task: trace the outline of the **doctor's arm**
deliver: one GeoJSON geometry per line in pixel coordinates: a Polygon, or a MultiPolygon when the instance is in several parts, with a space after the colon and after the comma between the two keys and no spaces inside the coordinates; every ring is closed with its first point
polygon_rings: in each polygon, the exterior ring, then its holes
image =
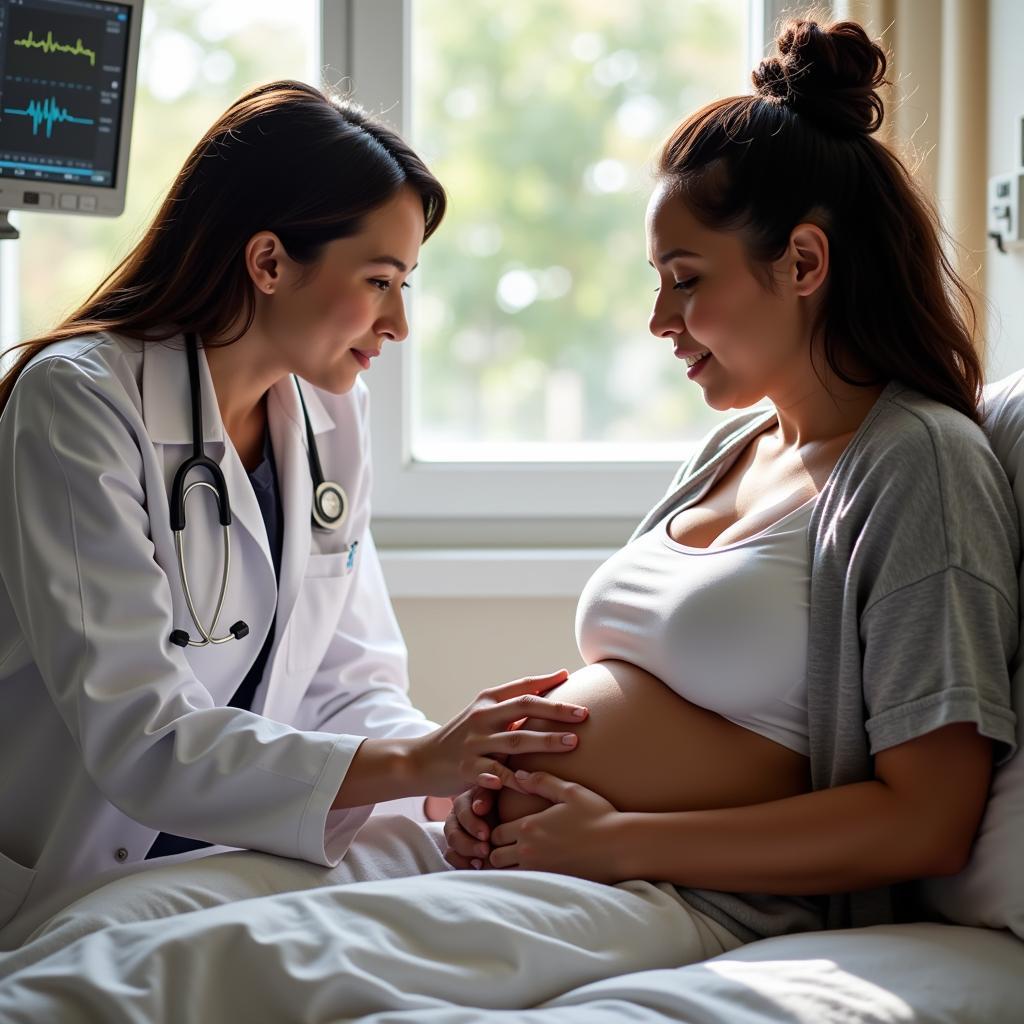
{"type": "MultiPolygon", "coordinates": [[[[439,728],[410,702],[406,647],[389,596],[370,527],[373,474],[370,422],[370,390],[361,382],[356,383],[357,412],[358,476],[349,492],[352,503],[349,515],[350,540],[356,542],[342,609],[328,645],[310,681],[297,714],[296,725],[311,730],[379,738],[411,738],[425,735],[439,728]]],[[[427,820],[427,800],[442,818],[447,812],[447,799],[417,795],[375,803],[372,814],[402,814],[420,822],[427,820]]]]}
{"type": "MultiPolygon", "coordinates": [[[[371,460],[367,387],[357,381],[358,472],[351,483],[347,537],[332,539],[328,563],[345,562],[341,574],[305,580],[302,588],[317,583],[307,594],[307,613],[327,625],[302,634],[301,612],[293,613],[287,628],[296,631],[288,638],[290,685],[302,695],[292,719],[297,726],[320,734],[337,732],[366,738],[337,794],[338,808],[374,804],[374,813],[401,813],[423,822],[427,799],[437,806],[436,820],[443,820],[450,807],[446,795],[469,787],[478,773],[501,769],[493,756],[508,750],[505,733],[510,722],[525,717],[520,708],[534,708],[545,718],[576,724],[571,706],[537,699],[537,693],[562,681],[560,674],[526,678],[482,691],[465,711],[442,726],[430,721],[410,701],[406,648],[390,602],[370,528],[371,460]],[[497,716],[490,709],[502,705],[497,716]]],[[[341,451],[334,447],[321,450],[327,474],[347,479],[341,451]]],[[[560,740],[554,734],[518,733],[514,741],[548,750],[560,740]]],[[[351,430],[345,432],[345,444],[354,443],[351,430]]]]}
{"type": "MultiPolygon", "coordinates": [[[[343,609],[326,651],[309,684],[296,723],[313,731],[385,738],[422,736],[439,728],[410,702],[406,647],[390,601],[372,534],[367,526],[360,537],[343,609]]],[[[410,796],[374,804],[373,814],[401,814],[419,821],[428,820],[425,807],[425,796],[410,796]]],[[[447,803],[442,797],[433,802],[447,803]]]]}
{"type": "Polygon", "coordinates": [[[326,865],[335,863],[371,810],[362,806],[334,813],[329,854],[325,826],[331,805],[363,738],[303,732],[240,709],[218,706],[191,669],[184,652],[169,642],[173,606],[169,578],[155,557],[149,506],[159,509],[163,502],[146,491],[146,480],[163,475],[145,431],[144,421],[121,383],[100,360],[90,363],[88,350],[74,361],[59,356],[41,361],[21,374],[0,422],[0,517],[7,537],[0,547],[0,571],[27,645],[53,703],[82,754],[85,771],[107,801],[144,826],[229,846],[254,849],[326,865]]]}

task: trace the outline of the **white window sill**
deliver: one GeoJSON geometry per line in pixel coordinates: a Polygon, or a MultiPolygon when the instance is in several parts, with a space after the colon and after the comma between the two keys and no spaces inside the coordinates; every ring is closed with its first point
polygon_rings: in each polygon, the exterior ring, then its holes
{"type": "Polygon", "coordinates": [[[390,595],[394,598],[547,598],[554,597],[577,598],[593,572],[614,552],[614,548],[545,549],[541,548],[465,549],[428,549],[396,548],[379,552],[390,595]]]}

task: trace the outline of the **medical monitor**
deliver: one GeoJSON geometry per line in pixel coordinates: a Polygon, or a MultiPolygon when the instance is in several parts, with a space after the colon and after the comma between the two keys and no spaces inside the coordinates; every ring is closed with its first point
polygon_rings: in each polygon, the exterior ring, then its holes
{"type": "Polygon", "coordinates": [[[11,209],[117,217],[124,207],[143,0],[0,0],[0,237],[18,237],[5,215],[11,209]]]}

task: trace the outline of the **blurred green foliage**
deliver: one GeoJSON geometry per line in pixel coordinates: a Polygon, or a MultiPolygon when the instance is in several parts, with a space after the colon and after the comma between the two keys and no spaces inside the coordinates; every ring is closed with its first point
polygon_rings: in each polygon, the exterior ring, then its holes
{"type": "Polygon", "coordinates": [[[425,247],[414,280],[413,348],[417,371],[418,439],[425,443],[469,441],[665,441],[689,435],[717,418],[666,343],[646,331],[657,277],[647,263],[643,216],[652,181],[649,169],[660,143],[684,116],[715,97],[747,91],[747,5],[745,0],[538,0],[512,4],[499,0],[413,0],[413,141],[450,193],[450,208],[441,230],[425,247]]]}

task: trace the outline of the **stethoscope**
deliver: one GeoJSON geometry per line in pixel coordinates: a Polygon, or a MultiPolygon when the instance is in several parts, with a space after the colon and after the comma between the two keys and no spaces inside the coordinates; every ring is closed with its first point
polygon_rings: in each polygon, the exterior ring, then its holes
{"type": "MultiPolygon", "coordinates": [[[[231,626],[228,635],[221,637],[214,636],[225,598],[229,576],[231,548],[229,527],[232,519],[226,483],[219,465],[205,455],[202,428],[202,412],[199,379],[196,335],[189,331],[185,336],[190,384],[193,440],[193,455],[177,469],[172,485],[170,514],[183,590],[190,615],[203,640],[192,640],[186,631],[175,628],[170,635],[170,642],[182,647],[218,644],[245,637],[249,631],[247,624],[240,620],[231,626]],[[208,488],[215,493],[223,533],[224,563],[219,598],[209,631],[200,622],[192,597],[186,571],[184,549],[185,503],[192,490],[197,487],[208,488]],[[213,484],[203,480],[194,481],[186,489],[183,484],[187,475],[194,468],[205,468],[214,480],[213,484]]],[[[296,377],[295,382],[302,408],[308,442],[308,455],[314,490],[312,517],[314,527],[329,531],[339,528],[347,516],[349,505],[348,497],[342,487],[334,482],[324,481],[315,440],[305,403],[296,377]]]]}

